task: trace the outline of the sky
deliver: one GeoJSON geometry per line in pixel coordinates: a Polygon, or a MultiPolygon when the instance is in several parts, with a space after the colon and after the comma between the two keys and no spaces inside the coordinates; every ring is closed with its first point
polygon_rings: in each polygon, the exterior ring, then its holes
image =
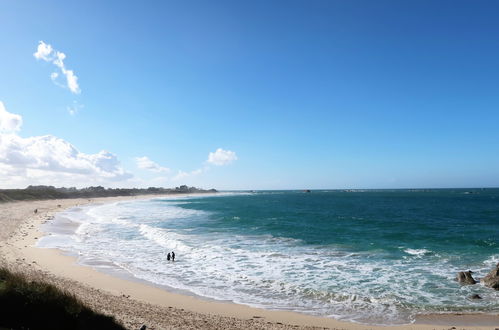
{"type": "Polygon", "coordinates": [[[194,186],[224,190],[249,189],[309,189],[499,187],[499,1],[356,1],[290,1],[257,0],[247,1],[32,1],[0,0],[0,188],[22,188],[32,184],[84,187],[97,184],[109,187],[194,186]]]}

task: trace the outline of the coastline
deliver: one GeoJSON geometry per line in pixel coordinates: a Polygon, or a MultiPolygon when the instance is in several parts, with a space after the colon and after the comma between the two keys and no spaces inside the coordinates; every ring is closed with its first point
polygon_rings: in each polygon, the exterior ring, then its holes
{"type": "Polygon", "coordinates": [[[94,203],[110,203],[126,200],[148,199],[166,197],[181,197],[181,195],[138,196],[114,197],[11,202],[0,204],[0,224],[5,229],[0,235],[0,261],[15,269],[50,279],[60,285],[66,286],[81,299],[101,311],[113,315],[128,328],[137,328],[144,324],[151,328],[194,328],[202,326],[204,328],[238,328],[242,329],[269,328],[283,329],[300,327],[305,328],[321,327],[347,329],[447,329],[453,325],[462,329],[490,329],[494,324],[499,326],[499,315],[459,314],[426,315],[419,317],[415,324],[391,326],[373,326],[335,320],[330,318],[311,316],[294,312],[265,310],[232,303],[205,300],[192,296],[169,292],[141,281],[130,280],[100,272],[91,267],[77,264],[76,257],[64,255],[60,250],[34,247],[38,238],[44,235],[39,230],[40,225],[50,220],[56,213],[75,206],[94,203]],[[106,304],[102,301],[112,302],[106,304]]]}

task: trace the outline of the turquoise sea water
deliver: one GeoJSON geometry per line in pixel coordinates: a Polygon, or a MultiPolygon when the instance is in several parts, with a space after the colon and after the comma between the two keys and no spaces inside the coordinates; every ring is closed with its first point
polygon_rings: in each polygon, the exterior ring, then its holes
{"type": "Polygon", "coordinates": [[[94,264],[98,260],[123,270],[138,278],[205,297],[236,302],[271,309],[290,310],[372,324],[398,324],[411,322],[417,313],[470,312],[499,312],[499,293],[480,285],[462,286],[453,280],[457,271],[472,269],[476,278],[483,277],[499,260],[499,189],[484,189],[441,190],[320,191],[273,191],[250,193],[229,193],[220,195],[124,202],[76,208],[62,213],[45,229],[53,234],[41,240],[40,246],[61,248],[78,254],[82,263],[94,264]],[[166,262],[166,253],[174,250],[177,256],[175,263],[166,262]],[[469,295],[479,293],[485,299],[469,300],[469,295]]]}

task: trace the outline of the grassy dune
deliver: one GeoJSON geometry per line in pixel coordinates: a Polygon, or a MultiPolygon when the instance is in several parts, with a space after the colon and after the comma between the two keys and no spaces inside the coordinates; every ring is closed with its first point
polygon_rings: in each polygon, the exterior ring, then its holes
{"type": "Polygon", "coordinates": [[[0,268],[0,328],[15,329],[111,329],[125,329],[115,322],[114,318],[93,311],[82,303],[73,295],[63,291],[52,285],[38,281],[31,281],[22,274],[12,272],[5,268],[0,268]]]}

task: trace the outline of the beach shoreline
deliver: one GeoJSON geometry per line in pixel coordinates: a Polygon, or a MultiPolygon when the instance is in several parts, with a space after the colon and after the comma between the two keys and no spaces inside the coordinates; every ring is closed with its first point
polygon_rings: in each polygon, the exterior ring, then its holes
{"type": "Polygon", "coordinates": [[[331,318],[311,316],[294,312],[266,310],[232,303],[200,299],[194,296],[170,292],[139,280],[126,279],[98,271],[92,267],[79,265],[76,257],[66,255],[60,250],[35,247],[37,240],[44,235],[40,230],[40,226],[53,218],[56,213],[77,206],[100,203],[111,203],[128,200],[181,197],[187,195],[139,196],[113,197],[11,202],[0,204],[0,224],[4,229],[0,235],[0,261],[13,269],[28,273],[41,274],[57,283],[63,283],[70,288],[76,287],[75,294],[84,301],[103,311],[113,315],[128,328],[140,327],[139,323],[145,324],[150,328],[195,328],[202,324],[204,328],[239,328],[243,329],[268,328],[310,328],[319,327],[349,329],[446,329],[453,326],[463,329],[488,329],[499,324],[499,315],[477,314],[435,314],[418,317],[416,323],[407,325],[385,326],[366,325],[335,320],[331,318]],[[115,306],[102,306],[101,302],[95,300],[96,291],[105,297],[100,300],[111,301],[115,306]]]}

